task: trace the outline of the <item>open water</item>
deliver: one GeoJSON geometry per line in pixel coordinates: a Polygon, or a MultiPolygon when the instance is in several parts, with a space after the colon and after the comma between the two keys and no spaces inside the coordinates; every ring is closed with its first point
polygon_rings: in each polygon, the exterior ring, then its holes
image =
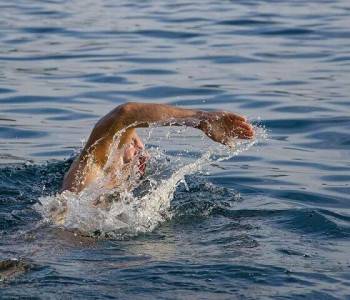
{"type": "Polygon", "coordinates": [[[0,7],[0,298],[61,299],[350,299],[350,51],[350,2],[346,0],[309,0],[171,1],[53,0],[41,1],[21,0],[3,1],[0,7]],[[147,147],[156,154],[148,171],[155,179],[151,192],[133,198],[138,204],[127,211],[129,228],[122,234],[98,235],[102,231],[113,232],[114,221],[102,224],[83,210],[76,210],[69,226],[59,228],[48,221],[39,204],[57,200],[62,178],[75,152],[79,150],[95,122],[112,108],[127,101],[155,102],[209,110],[229,110],[244,114],[261,128],[257,143],[237,148],[243,152],[222,153],[223,149],[207,142],[197,131],[173,129],[153,130],[150,134],[143,132],[147,147]],[[138,215],[146,197],[154,206],[146,208],[147,215],[138,215]],[[75,233],[73,227],[82,229],[87,234],[75,233]]]}

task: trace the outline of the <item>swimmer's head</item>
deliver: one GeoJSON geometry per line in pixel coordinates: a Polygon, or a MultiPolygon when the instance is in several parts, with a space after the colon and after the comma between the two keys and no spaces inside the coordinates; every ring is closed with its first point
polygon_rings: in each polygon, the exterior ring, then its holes
{"type": "Polygon", "coordinates": [[[123,162],[126,164],[131,162],[136,159],[137,161],[137,166],[141,177],[142,176],[143,176],[145,172],[147,162],[149,158],[149,154],[145,151],[145,149],[144,145],[141,140],[138,136],[139,135],[135,134],[132,139],[131,143],[127,144],[125,147],[123,158],[123,162]]]}

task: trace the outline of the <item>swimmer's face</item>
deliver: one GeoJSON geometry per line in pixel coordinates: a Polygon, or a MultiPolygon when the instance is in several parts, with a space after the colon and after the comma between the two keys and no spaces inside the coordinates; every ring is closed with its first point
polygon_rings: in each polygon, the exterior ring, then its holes
{"type": "Polygon", "coordinates": [[[134,159],[138,159],[137,166],[138,164],[139,171],[141,176],[143,176],[145,172],[146,166],[146,164],[149,158],[149,156],[145,149],[144,145],[141,140],[138,136],[139,135],[135,134],[132,139],[131,143],[127,144],[125,148],[123,158],[123,162],[126,164],[134,160],[134,159]]]}

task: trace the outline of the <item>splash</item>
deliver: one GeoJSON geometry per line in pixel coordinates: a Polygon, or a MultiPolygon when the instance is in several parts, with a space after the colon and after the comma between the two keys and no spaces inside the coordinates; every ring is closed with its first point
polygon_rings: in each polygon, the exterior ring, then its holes
{"type": "MultiPolygon", "coordinates": [[[[124,173],[113,174],[123,183],[113,188],[106,188],[106,181],[111,179],[103,176],[94,184],[87,187],[77,194],[68,191],[52,196],[40,197],[40,203],[35,206],[46,220],[70,230],[77,230],[89,235],[100,234],[98,235],[117,237],[130,236],[151,231],[161,223],[173,217],[170,207],[176,188],[181,181],[186,184],[185,176],[195,173],[209,166],[210,164],[231,158],[247,150],[255,144],[266,139],[266,130],[260,127],[256,127],[256,136],[255,140],[245,141],[232,139],[227,146],[220,145],[198,135],[198,131],[194,133],[188,128],[169,128],[164,135],[164,129],[151,128],[145,138],[151,158],[145,176],[141,181],[135,174],[136,166],[132,166],[126,178],[124,173]],[[188,137],[184,146],[183,139],[184,135],[188,137]],[[194,141],[194,145],[188,144],[189,140],[194,141]],[[96,205],[97,202],[106,204],[104,205],[96,205]],[[198,149],[207,149],[204,151],[198,151],[198,149]]],[[[112,146],[106,167],[111,163],[117,148],[112,146]]],[[[119,143],[120,135],[115,135],[115,144],[119,143]]]]}

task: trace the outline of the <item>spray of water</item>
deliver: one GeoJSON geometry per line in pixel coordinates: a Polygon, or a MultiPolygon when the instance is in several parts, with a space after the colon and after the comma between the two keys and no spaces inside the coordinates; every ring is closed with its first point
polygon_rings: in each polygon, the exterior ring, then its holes
{"type": "MultiPolygon", "coordinates": [[[[136,175],[137,165],[131,165],[127,176],[122,172],[116,172],[112,175],[118,179],[119,184],[112,188],[106,183],[112,179],[102,175],[95,183],[88,186],[79,193],[73,193],[69,191],[65,191],[59,194],[40,198],[40,204],[36,204],[36,209],[41,213],[44,219],[58,226],[92,235],[96,233],[115,237],[128,236],[151,231],[161,223],[172,218],[170,204],[177,186],[181,182],[185,182],[185,176],[199,171],[213,163],[232,158],[245,151],[255,144],[266,138],[266,130],[260,127],[256,127],[256,139],[247,141],[237,140],[232,139],[226,147],[215,143],[208,143],[208,139],[201,138],[196,131],[196,136],[191,136],[191,130],[184,128],[171,128],[159,133],[155,128],[151,128],[145,138],[145,142],[149,145],[147,150],[151,156],[145,176],[141,179],[136,175]],[[165,149],[167,144],[171,150],[176,145],[180,145],[183,149],[170,155],[165,149]],[[195,141],[195,145],[191,145],[198,150],[192,155],[190,141],[195,141]],[[185,144],[183,136],[187,136],[185,144]],[[96,205],[96,203],[104,203],[104,205],[96,205]]],[[[115,145],[119,144],[120,134],[115,136],[105,168],[114,163],[113,158],[119,156],[114,151],[119,151],[115,145]]]]}

